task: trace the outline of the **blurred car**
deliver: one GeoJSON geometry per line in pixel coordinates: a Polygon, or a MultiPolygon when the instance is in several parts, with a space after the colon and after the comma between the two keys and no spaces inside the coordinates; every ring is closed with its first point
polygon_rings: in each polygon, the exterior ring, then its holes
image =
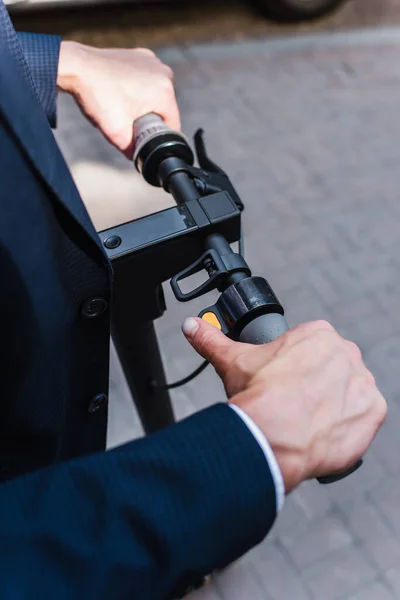
{"type": "MultiPolygon", "coordinates": [[[[247,0],[257,5],[264,11],[266,15],[276,20],[283,22],[292,22],[316,18],[332,11],[342,5],[347,0],[247,0]]],[[[107,0],[4,0],[9,7],[21,9],[25,8],[44,7],[68,4],[77,6],[82,5],[89,5],[101,2],[107,2],[107,0]]],[[[125,0],[128,2],[144,2],[147,0],[125,0]]]]}
{"type": "Polygon", "coordinates": [[[348,0],[257,0],[258,5],[264,10],[267,15],[279,21],[288,22],[293,22],[317,18],[329,13],[343,5],[348,0]]]}

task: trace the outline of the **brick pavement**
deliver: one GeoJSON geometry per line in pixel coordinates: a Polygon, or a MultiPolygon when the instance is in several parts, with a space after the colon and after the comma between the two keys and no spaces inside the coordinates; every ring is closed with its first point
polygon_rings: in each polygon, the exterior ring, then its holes
{"type": "MultiPolygon", "coordinates": [[[[342,333],[359,344],[389,403],[389,417],[361,471],[348,480],[326,489],[311,481],[292,494],[268,539],[209,587],[192,595],[192,600],[400,600],[400,397],[398,378],[400,353],[399,278],[400,208],[399,199],[400,165],[400,30],[315,39],[313,43],[301,41],[214,46],[170,48],[163,54],[175,67],[177,88],[185,132],[190,133],[198,126],[205,126],[210,153],[229,173],[246,203],[247,257],[255,272],[266,275],[285,306],[291,324],[319,317],[329,319],[342,333]]],[[[125,161],[116,154],[82,118],[68,97],[60,97],[60,125],[57,136],[99,227],[132,212],[130,199],[136,194],[142,215],[152,200],[158,208],[171,200],[145,187],[125,161]]],[[[166,287],[169,315],[157,324],[170,381],[185,374],[199,362],[182,339],[178,326],[185,315],[196,313],[205,300],[178,306],[166,287]]],[[[110,420],[110,445],[141,434],[116,358],[113,353],[111,388],[113,402],[110,420]]],[[[173,394],[179,418],[223,398],[222,387],[210,369],[198,380],[173,394]]]]}

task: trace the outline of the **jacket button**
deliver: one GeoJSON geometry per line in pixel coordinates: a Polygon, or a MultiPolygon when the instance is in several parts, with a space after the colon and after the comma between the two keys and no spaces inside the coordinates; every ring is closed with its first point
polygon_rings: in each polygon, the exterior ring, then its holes
{"type": "Polygon", "coordinates": [[[104,299],[100,298],[96,298],[85,301],[82,305],[81,309],[81,313],[83,317],[89,319],[98,317],[106,311],[107,307],[107,303],[104,299]]]}
{"type": "Polygon", "coordinates": [[[106,407],[108,400],[108,396],[105,394],[97,394],[91,401],[88,410],[89,413],[93,414],[98,412],[106,407]]]}

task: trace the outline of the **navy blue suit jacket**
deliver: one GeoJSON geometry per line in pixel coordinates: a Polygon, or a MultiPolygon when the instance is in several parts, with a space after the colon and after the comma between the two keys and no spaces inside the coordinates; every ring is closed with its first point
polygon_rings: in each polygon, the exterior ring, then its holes
{"type": "Polygon", "coordinates": [[[227,406],[218,404],[157,434],[104,453],[107,418],[106,406],[95,412],[88,410],[93,397],[108,390],[109,313],[106,309],[94,319],[86,319],[84,307],[91,298],[102,298],[104,309],[110,302],[112,271],[49,127],[55,123],[56,74],[60,40],[53,36],[16,35],[0,0],[0,312],[1,316],[0,377],[0,596],[1,600],[120,600],[124,599],[157,600],[178,597],[212,571],[230,563],[264,538],[275,519],[275,493],[272,477],[262,451],[240,418],[227,406]]]}

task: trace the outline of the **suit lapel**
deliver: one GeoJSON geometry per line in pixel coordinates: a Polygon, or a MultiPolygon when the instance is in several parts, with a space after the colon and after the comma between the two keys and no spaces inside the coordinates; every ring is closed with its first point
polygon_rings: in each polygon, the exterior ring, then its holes
{"type": "MultiPolygon", "coordinates": [[[[42,109],[32,87],[25,79],[20,65],[11,54],[4,37],[3,32],[0,27],[0,112],[14,133],[32,166],[52,193],[54,201],[61,203],[64,208],[75,219],[83,234],[94,242],[105,260],[105,256],[98,236],[77,190],[42,109]]],[[[0,5],[0,11],[4,8],[0,5]]]]}

